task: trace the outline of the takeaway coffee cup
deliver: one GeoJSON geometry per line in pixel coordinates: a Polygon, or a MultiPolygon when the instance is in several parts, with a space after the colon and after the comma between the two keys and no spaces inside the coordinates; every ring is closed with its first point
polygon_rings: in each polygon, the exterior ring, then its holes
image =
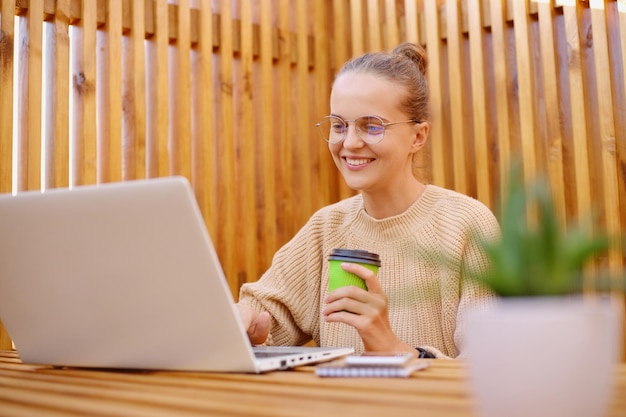
{"type": "Polygon", "coordinates": [[[337,288],[345,286],[356,286],[368,290],[364,280],[356,275],[348,272],[341,268],[341,264],[347,262],[360,264],[377,273],[381,263],[379,255],[364,250],[338,249],[333,249],[329,257],[329,292],[337,288]]]}

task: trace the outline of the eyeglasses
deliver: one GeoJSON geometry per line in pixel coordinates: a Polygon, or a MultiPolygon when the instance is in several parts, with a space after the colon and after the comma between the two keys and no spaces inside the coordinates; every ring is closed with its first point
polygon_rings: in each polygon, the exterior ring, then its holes
{"type": "Polygon", "coordinates": [[[354,123],[356,132],[363,141],[369,144],[377,144],[383,140],[386,127],[393,125],[404,123],[422,123],[415,119],[397,122],[384,122],[379,116],[362,116],[352,120],[345,120],[337,116],[327,116],[315,125],[324,140],[332,144],[337,144],[343,141],[346,137],[350,121],[354,123]]]}

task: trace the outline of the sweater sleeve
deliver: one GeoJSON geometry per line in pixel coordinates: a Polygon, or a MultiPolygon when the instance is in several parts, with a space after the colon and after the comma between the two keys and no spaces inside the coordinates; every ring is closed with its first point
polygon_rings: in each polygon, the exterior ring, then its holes
{"type": "Polygon", "coordinates": [[[257,311],[268,311],[272,319],[270,335],[266,344],[283,345],[300,345],[306,343],[319,335],[319,310],[320,284],[323,256],[321,238],[320,221],[314,216],[307,223],[290,241],[277,251],[269,268],[258,281],[241,285],[239,303],[249,304],[257,311]]]}

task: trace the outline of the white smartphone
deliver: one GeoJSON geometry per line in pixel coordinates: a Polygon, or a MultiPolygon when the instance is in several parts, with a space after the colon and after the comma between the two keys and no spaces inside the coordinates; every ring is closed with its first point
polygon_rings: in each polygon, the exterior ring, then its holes
{"type": "Polygon", "coordinates": [[[360,355],[348,356],[345,357],[345,364],[348,366],[383,366],[394,367],[392,366],[400,367],[405,366],[411,359],[416,357],[416,355],[412,353],[369,353],[367,352],[360,355]]]}

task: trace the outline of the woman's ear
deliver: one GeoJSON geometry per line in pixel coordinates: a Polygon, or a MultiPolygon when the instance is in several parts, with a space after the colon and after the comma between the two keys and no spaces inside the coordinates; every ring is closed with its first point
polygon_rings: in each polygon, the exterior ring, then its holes
{"type": "Polygon", "coordinates": [[[428,135],[429,130],[429,126],[428,122],[422,122],[415,125],[416,130],[411,149],[412,153],[419,151],[426,143],[428,135]]]}

